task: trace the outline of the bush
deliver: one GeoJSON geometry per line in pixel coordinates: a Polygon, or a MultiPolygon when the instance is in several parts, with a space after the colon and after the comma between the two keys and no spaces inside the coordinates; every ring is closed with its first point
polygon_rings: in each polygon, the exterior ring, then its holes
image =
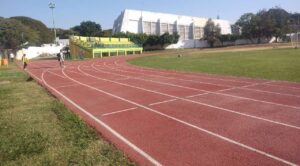
{"type": "Polygon", "coordinates": [[[144,48],[148,46],[155,46],[159,45],[161,49],[165,46],[170,44],[177,43],[179,39],[179,35],[176,33],[175,32],[172,36],[168,33],[166,33],[160,36],[158,35],[137,34],[129,33],[130,32],[125,33],[121,32],[122,33],[117,33],[112,36],[114,37],[125,38],[129,38],[130,40],[131,41],[136,44],[144,47],[144,48]]]}

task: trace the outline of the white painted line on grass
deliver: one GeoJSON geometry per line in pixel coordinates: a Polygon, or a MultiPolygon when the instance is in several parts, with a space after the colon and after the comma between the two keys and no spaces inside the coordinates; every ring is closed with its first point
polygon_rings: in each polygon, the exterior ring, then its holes
{"type": "Polygon", "coordinates": [[[62,71],[65,76],[71,80],[89,88],[105,94],[112,97],[119,99],[137,106],[138,107],[143,108],[147,110],[155,113],[173,120],[184,125],[198,130],[204,132],[208,134],[216,137],[225,141],[239,146],[246,149],[257,153],[273,159],[286,164],[296,166],[296,164],[276,156],[271,154],[252,147],[223,136],[205,129],[194,125],[187,122],[168,115],[148,107],[129,100],[116,95],[110,93],[105,91],[98,88],[93,87],[76,80],[70,77],[64,73],[64,68],[62,71]]]}

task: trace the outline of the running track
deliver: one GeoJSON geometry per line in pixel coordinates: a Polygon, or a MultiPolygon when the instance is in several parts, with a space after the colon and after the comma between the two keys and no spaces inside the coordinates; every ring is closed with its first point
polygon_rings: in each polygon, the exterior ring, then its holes
{"type": "Polygon", "coordinates": [[[139,165],[268,165],[300,165],[300,84],[280,81],[261,80],[204,74],[195,74],[144,68],[139,67],[128,64],[126,60],[135,56],[123,56],[83,61],[67,62],[65,69],[59,69],[57,60],[32,61],[29,65],[27,72],[37,81],[63,102],[68,107],[79,115],[139,165]]]}

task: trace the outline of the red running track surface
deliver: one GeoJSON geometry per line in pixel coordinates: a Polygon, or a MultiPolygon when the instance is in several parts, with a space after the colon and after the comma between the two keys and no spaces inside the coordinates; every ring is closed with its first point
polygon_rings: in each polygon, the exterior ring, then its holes
{"type": "Polygon", "coordinates": [[[300,165],[300,84],[281,81],[260,80],[256,79],[205,74],[197,74],[162,70],[138,67],[126,63],[127,59],[134,57],[124,56],[73,62],[66,61],[66,68],[60,68],[58,62],[54,60],[33,61],[29,64],[27,72],[37,81],[63,102],[73,111],[79,115],[126,154],[139,165],[268,165],[300,165]]]}

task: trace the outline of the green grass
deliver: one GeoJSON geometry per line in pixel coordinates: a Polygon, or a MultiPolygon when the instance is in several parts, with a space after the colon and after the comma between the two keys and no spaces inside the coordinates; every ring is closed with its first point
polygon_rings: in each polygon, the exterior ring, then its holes
{"type": "Polygon", "coordinates": [[[1,67],[0,70],[0,165],[135,165],[127,159],[125,155],[103,139],[99,137],[95,130],[86,125],[79,117],[71,112],[60,102],[47,93],[43,88],[38,85],[31,79],[14,65],[7,67],[1,67]]]}
{"type": "Polygon", "coordinates": [[[268,49],[270,50],[246,51],[241,51],[237,52],[233,51],[229,52],[211,53],[202,53],[202,51],[181,53],[183,55],[180,59],[177,54],[163,54],[156,56],[151,56],[138,58],[130,60],[129,63],[136,65],[157,68],[172,70],[195,72],[201,72],[206,73],[226,75],[241,76],[274,80],[282,80],[300,82],[300,49],[268,49]]]}

